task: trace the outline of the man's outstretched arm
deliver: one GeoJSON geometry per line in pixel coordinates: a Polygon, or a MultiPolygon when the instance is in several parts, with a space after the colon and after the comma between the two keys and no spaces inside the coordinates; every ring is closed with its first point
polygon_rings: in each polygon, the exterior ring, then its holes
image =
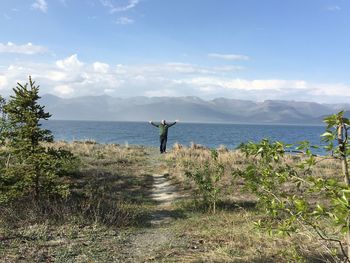
{"type": "Polygon", "coordinates": [[[168,127],[170,127],[174,125],[178,122],[178,120],[174,120],[176,121],[170,124],[168,124],[168,127]]]}
{"type": "Polygon", "coordinates": [[[150,124],[156,127],[158,127],[160,126],[156,124],[151,121],[149,121],[150,124]]]}

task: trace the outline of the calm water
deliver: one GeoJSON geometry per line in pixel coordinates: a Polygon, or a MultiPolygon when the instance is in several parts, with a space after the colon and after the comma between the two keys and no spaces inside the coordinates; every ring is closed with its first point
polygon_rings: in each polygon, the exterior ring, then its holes
{"type": "MultiPolygon", "coordinates": [[[[281,125],[258,125],[236,124],[207,124],[179,123],[169,129],[168,142],[168,147],[177,142],[181,144],[188,145],[193,142],[210,147],[218,147],[221,143],[231,148],[238,146],[241,142],[254,141],[258,141],[264,138],[269,138],[273,140],[279,140],[288,143],[295,143],[302,140],[308,140],[313,144],[320,145],[320,136],[324,130],[324,126],[303,126],[281,125]]],[[[50,129],[53,133],[56,140],[65,140],[69,141],[90,139],[102,143],[135,144],[149,146],[158,146],[158,129],[146,122],[105,122],[83,121],[64,121],[52,120],[44,122],[43,127],[50,129]]]]}

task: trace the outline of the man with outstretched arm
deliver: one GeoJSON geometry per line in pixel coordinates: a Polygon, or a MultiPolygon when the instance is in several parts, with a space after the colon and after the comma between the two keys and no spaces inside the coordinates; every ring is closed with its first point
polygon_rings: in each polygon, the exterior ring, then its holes
{"type": "Polygon", "coordinates": [[[168,132],[168,128],[174,125],[178,122],[178,120],[174,120],[176,121],[172,123],[168,123],[164,120],[163,120],[158,124],[156,124],[151,121],[148,122],[154,126],[159,128],[160,142],[160,153],[166,153],[166,147],[168,132]]]}

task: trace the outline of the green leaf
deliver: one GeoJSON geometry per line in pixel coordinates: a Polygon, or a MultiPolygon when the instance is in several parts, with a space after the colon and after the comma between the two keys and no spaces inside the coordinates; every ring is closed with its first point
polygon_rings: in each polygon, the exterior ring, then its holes
{"type": "Polygon", "coordinates": [[[329,131],[326,132],[321,135],[321,137],[325,137],[334,136],[332,135],[334,134],[329,131]]]}

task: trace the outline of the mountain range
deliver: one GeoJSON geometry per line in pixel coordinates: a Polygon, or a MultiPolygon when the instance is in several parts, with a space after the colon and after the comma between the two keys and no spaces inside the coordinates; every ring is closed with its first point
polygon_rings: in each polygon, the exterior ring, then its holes
{"type": "Polygon", "coordinates": [[[312,102],[289,101],[275,100],[266,100],[262,102],[224,98],[218,98],[210,100],[204,100],[198,97],[189,96],[187,97],[142,97],[120,98],[103,95],[104,96],[89,96],[69,98],[62,98],[49,94],[44,94],[40,100],[40,104],[45,105],[45,109],[53,115],[51,119],[62,120],[89,120],[112,121],[145,121],[152,120],[157,121],[164,119],[171,121],[177,119],[186,122],[223,123],[262,123],[311,124],[320,124],[324,116],[330,114],[343,110],[350,115],[350,104],[323,104],[312,102]]]}

